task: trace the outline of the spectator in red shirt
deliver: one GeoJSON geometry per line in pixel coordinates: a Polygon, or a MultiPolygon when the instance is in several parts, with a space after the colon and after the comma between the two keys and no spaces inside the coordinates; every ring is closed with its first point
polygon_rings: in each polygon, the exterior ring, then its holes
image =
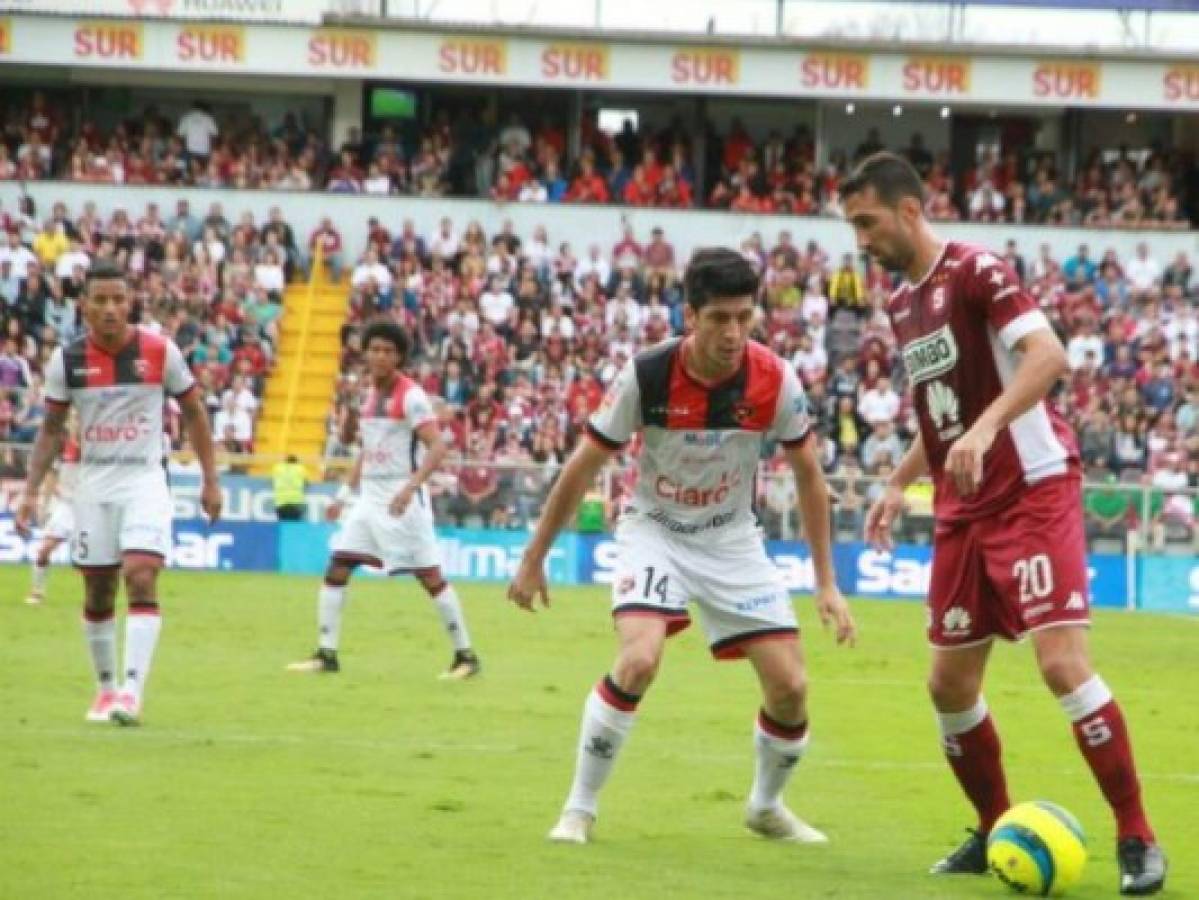
{"type": "Polygon", "coordinates": [[[566,201],[575,202],[606,203],[610,198],[607,185],[603,178],[595,172],[594,164],[590,157],[584,156],[580,162],[579,173],[572,182],[565,196],[566,201]]]}
{"type": "Polygon", "coordinates": [[[335,282],[340,282],[343,262],[342,261],[343,242],[340,233],[334,226],[330,217],[323,217],[319,226],[312,234],[309,241],[309,248],[315,259],[315,252],[318,245],[322,248],[325,263],[328,267],[331,279],[335,282]]]}
{"type": "Polygon", "coordinates": [[[633,172],[633,176],[625,187],[623,200],[629,205],[636,206],[653,206],[657,199],[657,192],[655,186],[651,184],[644,166],[638,165],[633,172]]]}

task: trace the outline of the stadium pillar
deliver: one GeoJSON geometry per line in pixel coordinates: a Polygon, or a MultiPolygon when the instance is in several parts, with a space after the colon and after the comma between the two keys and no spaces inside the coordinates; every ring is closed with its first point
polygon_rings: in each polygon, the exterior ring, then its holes
{"type": "Polygon", "coordinates": [[[582,130],[581,126],[584,113],[584,95],[582,90],[572,90],[567,138],[568,144],[568,154],[571,159],[578,159],[582,148],[582,130]]]}
{"type": "Polygon", "coordinates": [[[331,146],[337,148],[347,137],[351,127],[363,127],[363,82],[355,79],[342,79],[334,82],[331,146]]]}
{"type": "Polygon", "coordinates": [[[702,205],[711,188],[707,180],[706,164],[708,156],[707,98],[702,96],[696,99],[693,109],[692,133],[695,137],[692,153],[692,163],[695,175],[695,184],[696,206],[702,205]]]}
{"type": "Polygon", "coordinates": [[[824,166],[827,160],[827,142],[825,124],[825,116],[826,102],[819,101],[815,104],[814,127],[814,163],[818,171],[824,166]]]}

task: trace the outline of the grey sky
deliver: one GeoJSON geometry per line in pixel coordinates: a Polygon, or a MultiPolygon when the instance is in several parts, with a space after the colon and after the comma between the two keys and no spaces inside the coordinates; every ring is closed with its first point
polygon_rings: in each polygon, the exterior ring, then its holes
{"type": "MultiPolygon", "coordinates": [[[[937,3],[859,2],[852,0],[785,0],[784,33],[796,37],[830,37],[944,41],[952,33],[961,41],[1126,48],[1199,49],[1199,14],[1133,13],[1125,19],[1115,12],[1049,9],[967,7],[963,17],[950,11],[959,4],[937,3]]],[[[596,27],[597,21],[605,28],[704,32],[713,18],[716,33],[770,35],[776,31],[777,0],[575,0],[565,3],[560,0],[389,0],[390,14],[446,21],[596,27]]]]}

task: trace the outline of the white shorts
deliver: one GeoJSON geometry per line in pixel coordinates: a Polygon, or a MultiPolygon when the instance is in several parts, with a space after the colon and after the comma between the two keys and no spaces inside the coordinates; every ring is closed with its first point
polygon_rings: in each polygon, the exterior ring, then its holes
{"type": "Polygon", "coordinates": [[[79,567],[103,567],[119,565],[123,554],[136,552],[160,556],[165,561],[172,546],[173,501],[165,481],[159,486],[145,489],[134,497],[119,501],[93,502],[77,496],[74,506],[76,528],[72,538],[72,561],[79,567]]]}
{"type": "Polygon", "coordinates": [[[766,554],[763,541],[753,532],[728,537],[705,545],[688,544],[669,537],[652,524],[627,519],[616,528],[618,560],[614,575],[612,599],[614,617],[641,615],[665,617],[669,636],[691,625],[687,605],[694,599],[713,655],[719,659],[743,658],[746,645],[754,641],[794,637],[798,631],[794,609],[780,571],[766,554]]]}
{"type": "Polygon", "coordinates": [[[61,541],[65,541],[70,539],[75,529],[75,516],[72,502],[61,499],[55,499],[51,506],[49,516],[43,530],[43,536],[61,541]]]}
{"type": "Polygon", "coordinates": [[[417,569],[441,566],[441,556],[434,529],[432,513],[428,497],[422,491],[415,496],[402,516],[393,516],[385,505],[360,498],[348,511],[330,545],[334,556],[382,568],[388,574],[417,569]]]}

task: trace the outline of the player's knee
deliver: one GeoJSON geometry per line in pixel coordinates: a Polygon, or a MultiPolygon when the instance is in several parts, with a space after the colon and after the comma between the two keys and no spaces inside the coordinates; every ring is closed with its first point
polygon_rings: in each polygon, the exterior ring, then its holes
{"type": "Polygon", "coordinates": [[[1071,693],[1088,680],[1093,673],[1086,659],[1074,654],[1060,653],[1040,658],[1040,669],[1044,682],[1057,697],[1071,693]]]}
{"type": "Polygon", "coordinates": [[[350,579],[352,572],[352,568],[340,562],[331,562],[326,569],[324,576],[324,583],[332,587],[342,587],[346,585],[350,579]]]}
{"type": "Polygon", "coordinates": [[[765,689],[767,707],[771,714],[782,721],[793,723],[800,722],[806,718],[806,698],[808,686],[805,672],[796,671],[783,678],[772,681],[765,689]]]}
{"type": "Polygon", "coordinates": [[[131,606],[137,605],[156,604],[156,583],[158,571],[158,567],[147,563],[136,563],[125,567],[124,578],[128,597],[131,606]]]}
{"type": "Polygon", "coordinates": [[[934,672],[929,678],[927,685],[928,692],[935,708],[943,712],[958,712],[971,708],[977,701],[981,687],[977,680],[970,678],[950,678],[941,673],[934,672]]]}
{"type": "Polygon", "coordinates": [[[660,649],[650,645],[635,644],[622,649],[615,673],[617,682],[621,688],[632,693],[642,693],[654,679],[660,663],[661,657],[660,649]]]}

